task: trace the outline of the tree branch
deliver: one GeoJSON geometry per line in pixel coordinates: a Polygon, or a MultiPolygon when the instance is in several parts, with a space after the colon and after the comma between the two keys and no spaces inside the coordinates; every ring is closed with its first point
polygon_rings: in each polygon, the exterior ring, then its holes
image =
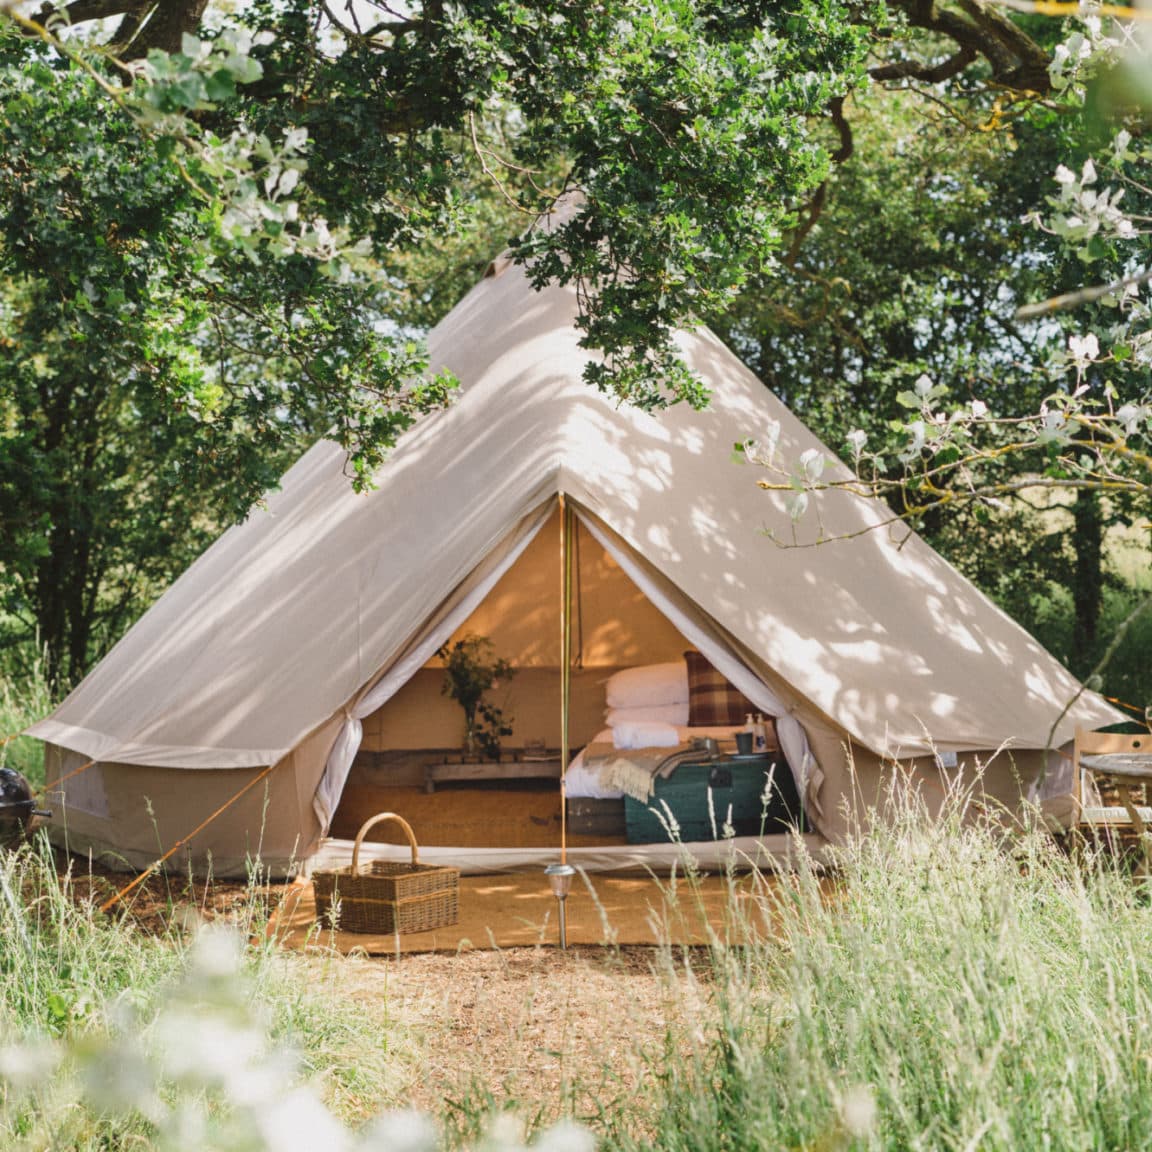
{"type": "Polygon", "coordinates": [[[941,83],[959,74],[979,57],[975,48],[965,46],[952,56],[937,65],[929,65],[910,60],[889,63],[870,69],[869,73],[873,79],[882,82],[908,79],[912,79],[932,84],[941,83]]]}
{"type": "Polygon", "coordinates": [[[180,51],[183,34],[196,34],[208,0],[158,0],[139,32],[125,48],[124,53],[126,60],[143,59],[151,49],[172,53],[180,51]]]}
{"type": "Polygon", "coordinates": [[[69,25],[74,25],[124,14],[139,7],[139,0],[74,0],[74,2],[62,7],[48,2],[31,18],[40,24],[46,24],[55,16],[64,18],[69,25]]]}
{"type": "Polygon", "coordinates": [[[1043,49],[1012,20],[996,9],[985,4],[984,0],[957,0],[960,7],[969,15],[979,28],[995,41],[1018,62],[1016,67],[996,74],[996,79],[1010,88],[1042,92],[1051,91],[1051,81],[1048,71],[1051,59],[1048,53],[1043,49]]]}
{"type": "Polygon", "coordinates": [[[1019,308],[1014,317],[1019,321],[1031,321],[1058,311],[1069,310],[1100,299],[1107,296],[1125,292],[1131,289],[1152,281],[1152,268],[1129,277],[1106,284],[1088,287],[1019,308]]]}
{"type": "Polygon", "coordinates": [[[943,8],[933,0],[894,0],[894,4],[904,12],[912,26],[946,36],[959,46],[960,51],[939,65],[922,65],[907,61],[880,66],[871,73],[878,79],[912,78],[934,83],[951,78],[980,55],[990,64],[995,83],[1012,90],[1046,94],[1051,91],[1051,81],[1048,71],[1050,60],[1049,54],[1009,18],[985,5],[981,0],[956,0],[963,14],[943,8]]]}
{"type": "MultiPolygon", "coordinates": [[[[809,202],[806,217],[796,231],[783,262],[788,268],[794,268],[804,241],[820,218],[827,200],[828,181],[824,180],[816,190],[809,202]]],[[[854,139],[851,126],[844,114],[845,97],[835,97],[830,101],[829,112],[840,139],[840,147],[829,157],[834,164],[847,163],[854,151],[854,139]]]]}

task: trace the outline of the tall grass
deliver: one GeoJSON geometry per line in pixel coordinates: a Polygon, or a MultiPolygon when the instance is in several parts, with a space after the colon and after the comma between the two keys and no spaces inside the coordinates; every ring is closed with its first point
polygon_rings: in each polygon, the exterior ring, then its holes
{"type": "Polygon", "coordinates": [[[0,766],[13,768],[23,774],[35,788],[44,783],[43,744],[31,738],[17,735],[25,728],[49,714],[56,703],[45,676],[42,661],[35,659],[27,666],[11,658],[0,663],[0,766]]]}
{"type": "Polygon", "coordinates": [[[994,820],[963,824],[958,806],[941,822],[931,823],[909,805],[883,830],[842,850],[834,891],[810,870],[759,884],[752,919],[773,925],[738,947],[716,945],[704,981],[712,1004],[689,1043],[673,1038],[647,1067],[652,1089],[631,1108],[598,1117],[612,1146],[625,1150],[771,1149],[796,1147],[1070,1149],[1147,1147],[1152,1131],[1152,920],[1147,893],[1106,860],[1075,861],[1039,832],[1009,839],[994,820]]]}
{"type": "MultiPolygon", "coordinates": [[[[607,1096],[593,1121],[606,1148],[627,1152],[811,1148],[1084,1149],[1146,1146],[1152,1129],[1152,916],[1148,889],[1103,856],[1072,858],[1041,832],[1010,832],[990,816],[968,819],[962,796],[933,821],[905,796],[873,833],[841,848],[832,880],[806,865],[784,877],[732,872],[729,915],[709,949],[688,951],[668,944],[653,957],[672,976],[669,995],[679,997],[664,1045],[637,1052],[646,1072],[637,1091],[607,1096]]],[[[20,1058],[35,1074],[37,1054],[28,1037],[66,1037],[83,1044],[134,1052],[136,1079],[151,1090],[157,1069],[138,1064],[157,1036],[169,1105],[160,1110],[142,1088],[132,1108],[92,1106],[90,1065],[79,1080],[56,1060],[25,1099],[9,1048],[0,1043],[0,1081],[9,1083],[0,1113],[0,1147],[285,1149],[302,1146],[285,1135],[253,1137],[234,1125],[253,1091],[270,1118],[294,1115],[299,1075],[324,1083],[330,1112],[310,1113],[339,1148],[387,1146],[338,1125],[374,1113],[385,1096],[392,1051],[381,1013],[363,1010],[350,995],[348,960],[313,962],[281,954],[265,942],[250,945],[232,967],[209,964],[190,988],[176,979],[190,955],[189,935],[178,926],[157,939],[68,898],[45,851],[0,855],[0,1040],[21,1039],[20,1058]],[[190,1098],[213,1141],[172,1143],[190,1098]],[[245,1014],[254,1011],[275,1041],[291,1043],[303,1059],[283,1066],[245,1014]],[[126,1013],[140,1025],[120,1041],[126,1013]]],[[[494,1100],[480,1070],[456,1139],[476,1143],[494,1100]]],[[[669,928],[697,898],[691,871],[667,887],[669,928]]],[[[538,1107],[540,1123],[556,1110],[538,1107]]]]}
{"type": "MultiPolygon", "coordinates": [[[[358,1122],[373,1114],[386,1094],[390,1032],[346,994],[341,971],[331,960],[284,955],[250,920],[235,940],[251,939],[225,978],[200,979],[190,994],[185,976],[197,934],[190,922],[174,914],[169,930],[160,935],[140,931],[129,916],[110,919],[78,895],[68,876],[59,877],[52,851],[44,840],[15,852],[0,852],[0,1148],[109,1149],[174,1147],[163,1135],[156,1104],[124,1106],[124,1078],[133,1084],[157,1073],[144,1039],[171,1027],[174,1005],[181,1009],[180,1032],[166,1057],[198,1061],[193,1086],[162,1085],[169,1107],[160,1111],[169,1127],[181,1119],[176,1113],[191,1101],[222,1117],[246,1093],[274,1078],[281,1096],[291,1092],[301,1077],[320,1085],[334,1122],[358,1122]],[[254,1052],[253,1060],[227,1086],[209,1081],[254,1052]],[[278,1054],[287,1050],[296,1054],[289,1068],[278,1054]],[[39,1057],[51,1048],[54,1059],[39,1057]]],[[[189,1139],[182,1148],[218,1146],[189,1139]]],[[[234,1148],[266,1146],[241,1142],[234,1148]]]]}

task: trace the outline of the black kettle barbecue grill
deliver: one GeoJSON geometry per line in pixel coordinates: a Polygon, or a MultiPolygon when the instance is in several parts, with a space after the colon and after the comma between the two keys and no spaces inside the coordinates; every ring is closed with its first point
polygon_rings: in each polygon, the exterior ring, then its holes
{"type": "Polygon", "coordinates": [[[50,818],[52,812],[38,809],[35,804],[30,786],[25,778],[18,772],[9,768],[0,768],[0,848],[15,848],[25,840],[33,817],[50,818]]]}

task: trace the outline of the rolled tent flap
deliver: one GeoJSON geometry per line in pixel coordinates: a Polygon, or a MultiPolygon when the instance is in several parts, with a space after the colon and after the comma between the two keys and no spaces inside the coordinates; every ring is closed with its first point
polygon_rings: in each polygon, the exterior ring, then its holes
{"type": "Polygon", "coordinates": [[[518,558],[543,526],[552,510],[554,501],[548,500],[523,517],[478,564],[402,649],[394,662],[345,709],[345,721],[329,754],[324,773],[314,796],[313,807],[326,835],[362,739],[362,720],[380,708],[419,670],[468,618],[518,558]]]}
{"type": "Polygon", "coordinates": [[[707,614],[665,580],[660,580],[621,538],[578,505],[575,512],[589,532],[661,613],[743,694],[766,713],[774,718],[783,753],[796,775],[796,783],[810,815],[818,818],[822,813],[819,796],[823,775],[812,753],[804,730],[775,690],[748,668],[724,638],[720,630],[707,614]]]}

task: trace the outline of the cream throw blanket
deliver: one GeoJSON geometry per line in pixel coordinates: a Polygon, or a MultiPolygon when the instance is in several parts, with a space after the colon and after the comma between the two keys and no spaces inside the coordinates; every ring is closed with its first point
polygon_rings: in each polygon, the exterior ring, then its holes
{"type": "Polygon", "coordinates": [[[683,745],[671,750],[667,748],[639,748],[622,752],[608,743],[592,743],[587,746],[584,753],[584,763],[590,769],[598,769],[598,779],[601,786],[618,790],[642,803],[647,803],[653,795],[656,777],[668,778],[681,763],[706,759],[707,753],[698,747],[683,745]]]}

